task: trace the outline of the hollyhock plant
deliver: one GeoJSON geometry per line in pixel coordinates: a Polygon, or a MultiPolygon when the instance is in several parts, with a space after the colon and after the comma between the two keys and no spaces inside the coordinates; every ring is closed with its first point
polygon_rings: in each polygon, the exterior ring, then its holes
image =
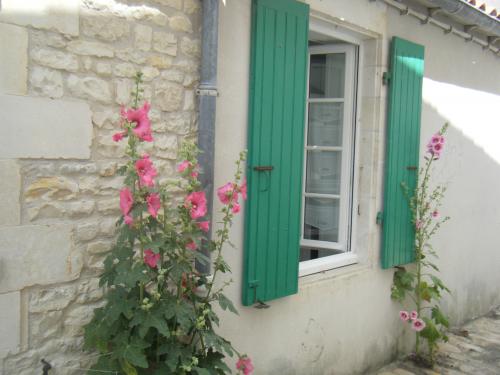
{"type": "Polygon", "coordinates": [[[148,195],[146,199],[149,213],[155,218],[157,218],[158,212],[161,206],[160,195],[157,193],[152,193],[148,195]]]}
{"type": "MultiPolygon", "coordinates": [[[[124,176],[124,187],[119,191],[120,200],[119,204],[123,219],[118,222],[119,231],[115,244],[104,261],[104,270],[99,283],[104,289],[105,305],[94,310],[94,316],[85,328],[85,349],[98,351],[95,363],[89,371],[99,373],[110,372],[124,374],[225,374],[230,372],[225,358],[236,354],[241,357],[229,341],[219,335],[216,330],[219,325],[218,308],[236,313],[236,309],[228,297],[224,295],[224,288],[231,282],[218,279],[230,272],[221,252],[229,240],[230,229],[236,211],[231,204],[221,210],[222,219],[209,238],[210,219],[207,215],[207,199],[197,175],[198,171],[198,150],[193,143],[184,143],[179,151],[181,162],[178,168],[180,174],[176,182],[155,182],[158,173],[150,157],[143,152],[144,142],[152,140],[148,115],[150,108],[148,103],[139,106],[141,74],[136,77],[133,108],[122,109],[123,129],[113,137],[116,142],[127,138],[126,161],[117,171],[124,176]],[[196,270],[196,263],[211,269],[211,279],[196,270]],[[178,198],[178,187],[184,191],[183,196],[178,198]]],[[[240,187],[245,156],[243,152],[237,161],[234,180],[227,184],[240,187]]],[[[253,366],[249,360],[238,365],[245,374],[251,374],[253,366]]]]}
{"type": "Polygon", "coordinates": [[[245,375],[248,375],[253,373],[254,367],[250,358],[246,356],[241,356],[243,357],[240,357],[235,367],[245,375]]]}
{"type": "Polygon", "coordinates": [[[446,331],[449,326],[448,318],[440,309],[439,302],[444,292],[451,292],[436,274],[440,270],[432,261],[432,257],[437,257],[437,250],[430,244],[430,240],[449,217],[440,218],[439,210],[446,188],[440,185],[431,188],[431,175],[433,163],[439,162],[445,142],[445,134],[447,127],[446,123],[438,133],[434,134],[427,144],[427,152],[424,158],[425,162],[419,173],[415,189],[410,189],[406,184],[402,184],[404,194],[407,198],[415,235],[414,248],[415,267],[408,269],[400,266],[394,274],[391,297],[403,303],[410,299],[415,308],[406,320],[411,322],[411,327],[415,332],[415,351],[414,358],[417,363],[433,364],[439,341],[447,341],[446,331]],[[421,345],[422,338],[427,341],[428,356],[422,353],[421,345]]]}
{"type": "Polygon", "coordinates": [[[399,312],[399,316],[401,320],[406,322],[407,321],[410,319],[410,316],[408,312],[403,310],[399,312]]]}
{"type": "Polygon", "coordinates": [[[144,252],[144,261],[148,266],[152,268],[156,268],[161,257],[160,253],[156,254],[150,249],[146,249],[144,252]]]}
{"type": "Polygon", "coordinates": [[[229,182],[217,189],[217,194],[221,203],[226,204],[228,204],[232,202],[236,202],[238,200],[238,196],[237,187],[232,183],[229,182]]]}
{"type": "Polygon", "coordinates": [[[205,193],[202,191],[197,191],[199,192],[194,192],[188,195],[185,199],[185,207],[190,209],[190,215],[192,219],[197,219],[203,217],[207,212],[207,208],[206,204],[207,204],[205,193]]]}
{"type": "Polygon", "coordinates": [[[157,175],[157,171],[153,165],[152,161],[150,159],[148,154],[144,154],[141,159],[137,160],[135,164],[136,171],[140,181],[140,185],[144,186],[153,187],[154,185],[154,179],[157,175]]]}
{"type": "Polygon", "coordinates": [[[209,231],[209,226],[210,222],[208,221],[202,221],[197,223],[198,228],[205,232],[205,233],[209,231]]]}
{"type": "Polygon", "coordinates": [[[412,320],[412,329],[417,332],[421,332],[425,327],[426,326],[425,322],[421,319],[417,319],[419,318],[412,320]]]}
{"type": "Polygon", "coordinates": [[[149,111],[150,107],[149,103],[145,102],[142,108],[134,109],[130,109],[126,110],[122,108],[121,112],[122,118],[135,125],[135,126],[132,130],[139,139],[148,142],[154,141],[153,140],[151,132],[151,127],[150,120],[148,116],[149,111]]]}

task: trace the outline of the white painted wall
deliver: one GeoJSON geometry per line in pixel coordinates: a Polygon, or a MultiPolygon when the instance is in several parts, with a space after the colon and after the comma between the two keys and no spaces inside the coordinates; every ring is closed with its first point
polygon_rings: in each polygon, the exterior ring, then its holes
{"type": "MultiPolygon", "coordinates": [[[[500,224],[500,210],[496,210],[497,194],[500,189],[500,157],[494,139],[498,139],[498,109],[500,105],[500,60],[477,46],[450,35],[444,35],[441,30],[401,16],[378,2],[368,2],[364,0],[334,1],[310,0],[311,10],[357,31],[371,42],[365,50],[362,77],[359,159],[358,171],[359,187],[357,191],[361,208],[355,231],[356,245],[355,250],[362,256],[359,264],[300,278],[298,295],[270,302],[271,308],[263,310],[240,306],[243,255],[243,215],[236,218],[231,239],[237,249],[227,249],[225,254],[232,267],[235,282],[228,290],[229,295],[238,305],[240,316],[225,314],[221,330],[236,346],[253,357],[257,374],[351,374],[362,373],[394,357],[410,335],[404,333],[397,315],[400,306],[390,300],[390,290],[393,271],[381,269],[379,265],[379,229],[375,224],[375,216],[382,204],[382,195],[385,113],[385,88],[380,84],[381,74],[386,68],[389,38],[396,35],[426,45],[426,61],[421,145],[447,120],[451,122],[446,152],[439,164],[438,180],[450,183],[442,213],[453,217],[434,242],[442,255],[441,263],[443,278],[453,291],[452,297],[444,300],[444,306],[456,324],[486,311],[500,302],[500,254],[495,236],[500,224]]],[[[217,113],[215,180],[218,187],[230,179],[238,152],[246,147],[250,33],[250,0],[221,0],[219,59],[219,93],[217,113]]]]}

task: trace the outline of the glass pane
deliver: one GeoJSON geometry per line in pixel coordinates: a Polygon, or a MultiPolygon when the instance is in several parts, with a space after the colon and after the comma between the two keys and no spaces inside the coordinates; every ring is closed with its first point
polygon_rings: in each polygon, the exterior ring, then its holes
{"type": "Polygon", "coordinates": [[[334,199],[318,198],[306,197],[305,202],[304,233],[304,239],[334,242],[338,242],[339,224],[339,199],[334,199]]]}
{"type": "Polygon", "coordinates": [[[341,103],[309,103],[308,128],[308,145],[323,146],[342,146],[343,109],[345,104],[341,103]]]}
{"type": "Polygon", "coordinates": [[[343,253],[343,251],[339,250],[329,249],[325,249],[306,247],[302,246],[300,250],[300,262],[324,257],[343,253]]]}
{"type": "Polygon", "coordinates": [[[332,194],[340,194],[341,166],[341,151],[320,151],[314,150],[307,152],[306,181],[306,193],[332,194]]]}
{"type": "Polygon", "coordinates": [[[345,53],[332,53],[330,54],[316,54],[310,56],[309,98],[344,98],[345,62],[345,53]]]}

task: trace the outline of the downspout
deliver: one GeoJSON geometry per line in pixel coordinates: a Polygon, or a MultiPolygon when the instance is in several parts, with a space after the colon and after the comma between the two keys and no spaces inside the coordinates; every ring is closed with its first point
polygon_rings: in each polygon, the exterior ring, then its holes
{"type": "MultiPolygon", "coordinates": [[[[201,152],[198,158],[201,171],[200,176],[200,181],[206,194],[207,200],[207,218],[210,222],[210,230],[208,234],[209,238],[212,238],[214,175],[215,122],[217,90],[217,65],[219,0],[202,0],[203,5],[201,65],[200,82],[197,92],[199,99],[198,145],[201,152]]],[[[209,266],[198,263],[196,268],[201,272],[206,273],[210,271],[209,266]]],[[[204,245],[203,253],[208,256],[208,249],[204,245]]]]}

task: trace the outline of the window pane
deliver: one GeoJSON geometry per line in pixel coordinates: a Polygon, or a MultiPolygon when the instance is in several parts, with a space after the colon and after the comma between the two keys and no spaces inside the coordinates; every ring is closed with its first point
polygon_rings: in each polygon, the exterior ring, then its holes
{"type": "Polygon", "coordinates": [[[343,253],[343,251],[339,250],[328,249],[310,248],[302,246],[300,250],[300,262],[324,257],[343,253]]]}
{"type": "Polygon", "coordinates": [[[344,109],[344,103],[309,103],[308,128],[308,145],[313,146],[342,146],[343,107],[344,109]]]}
{"type": "Polygon", "coordinates": [[[331,194],[340,194],[341,166],[341,151],[320,151],[315,150],[307,152],[306,181],[306,187],[305,191],[308,193],[331,194]]]}
{"type": "Polygon", "coordinates": [[[311,55],[310,64],[309,93],[309,98],[344,98],[345,62],[345,53],[332,53],[330,54],[319,54],[311,55]]]}
{"type": "Polygon", "coordinates": [[[305,202],[304,235],[304,239],[324,241],[334,242],[338,242],[339,222],[339,203],[338,199],[331,199],[306,197],[305,202]]]}

